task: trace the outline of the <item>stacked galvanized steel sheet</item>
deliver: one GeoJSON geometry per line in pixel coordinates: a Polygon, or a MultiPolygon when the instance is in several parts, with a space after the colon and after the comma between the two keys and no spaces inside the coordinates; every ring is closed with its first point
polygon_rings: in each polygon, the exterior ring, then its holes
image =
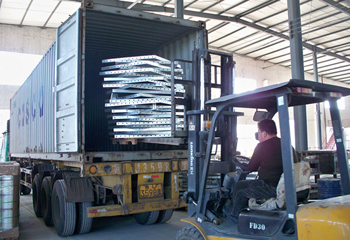
{"type": "MultiPolygon", "coordinates": [[[[171,106],[172,102],[171,71],[171,61],[155,55],[146,55],[148,56],[127,57],[102,60],[102,63],[114,64],[102,68],[100,73],[104,78],[103,87],[107,89],[107,94],[108,98],[105,104],[106,111],[109,119],[110,133],[115,139],[128,138],[172,137],[171,128],[171,123],[174,122],[176,126],[175,130],[184,130],[184,105],[177,105],[175,108],[175,121],[172,121],[171,106]]],[[[173,90],[175,98],[183,98],[185,93],[184,85],[179,84],[174,84],[173,90]]],[[[180,79],[183,72],[180,65],[175,62],[173,73],[174,79],[180,79]]]]}

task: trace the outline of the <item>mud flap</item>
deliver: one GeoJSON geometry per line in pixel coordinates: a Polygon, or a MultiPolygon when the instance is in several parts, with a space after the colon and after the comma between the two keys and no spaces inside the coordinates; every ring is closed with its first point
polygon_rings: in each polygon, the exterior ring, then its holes
{"type": "Polygon", "coordinates": [[[65,198],[67,202],[93,202],[94,200],[93,188],[92,186],[91,179],[86,177],[82,177],[69,175],[64,175],[64,180],[66,184],[65,193],[65,198]]]}

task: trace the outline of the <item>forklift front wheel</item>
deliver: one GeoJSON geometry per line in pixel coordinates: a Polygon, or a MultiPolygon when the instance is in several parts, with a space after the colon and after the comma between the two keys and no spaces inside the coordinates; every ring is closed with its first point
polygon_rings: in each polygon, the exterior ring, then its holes
{"type": "Polygon", "coordinates": [[[191,226],[192,227],[188,227],[184,228],[178,232],[176,236],[176,240],[204,240],[204,237],[202,235],[195,227],[191,226]]]}

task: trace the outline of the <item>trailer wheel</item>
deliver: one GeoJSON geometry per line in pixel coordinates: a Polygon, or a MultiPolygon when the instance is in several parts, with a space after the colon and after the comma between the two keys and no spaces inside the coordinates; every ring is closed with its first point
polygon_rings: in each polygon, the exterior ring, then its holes
{"type": "Polygon", "coordinates": [[[65,184],[64,180],[57,180],[54,185],[52,193],[51,205],[52,207],[52,217],[54,226],[58,235],[63,237],[72,235],[74,233],[76,222],[76,203],[72,202],[66,202],[65,197],[65,184]]]}
{"type": "Polygon", "coordinates": [[[36,174],[34,177],[32,188],[33,188],[33,192],[32,196],[33,202],[33,208],[36,216],[38,217],[42,217],[41,206],[41,183],[39,174],[36,174]]]}
{"type": "Polygon", "coordinates": [[[134,215],[135,218],[138,223],[142,225],[149,225],[154,224],[157,220],[159,216],[159,211],[153,211],[151,212],[139,213],[134,215]]]}
{"type": "Polygon", "coordinates": [[[169,209],[165,210],[161,210],[159,214],[159,216],[156,222],[159,223],[164,223],[170,220],[173,214],[173,209],[169,209]]]}
{"type": "Polygon", "coordinates": [[[53,224],[52,216],[51,203],[51,176],[50,178],[49,176],[44,178],[42,183],[41,186],[41,192],[42,196],[41,201],[42,214],[44,222],[45,222],[46,226],[52,226],[53,224]]]}
{"type": "Polygon", "coordinates": [[[29,195],[31,191],[31,188],[30,188],[26,186],[21,184],[20,186],[21,190],[21,193],[24,195],[29,195]]]}
{"type": "MultiPolygon", "coordinates": [[[[173,214],[174,209],[169,209],[165,210],[161,210],[159,214],[159,216],[156,222],[157,223],[164,223],[170,220],[173,214]]],[[[169,199],[171,198],[171,194],[167,191],[164,191],[164,193],[165,199],[169,199]]]]}
{"type": "Polygon", "coordinates": [[[201,233],[194,227],[188,227],[184,228],[177,233],[175,240],[204,240],[204,239],[201,233]]]}
{"type": "Polygon", "coordinates": [[[89,218],[87,215],[88,213],[87,208],[93,206],[93,202],[79,202],[81,203],[76,203],[77,215],[77,221],[75,231],[76,234],[82,234],[90,232],[92,226],[93,218],[89,218]]]}

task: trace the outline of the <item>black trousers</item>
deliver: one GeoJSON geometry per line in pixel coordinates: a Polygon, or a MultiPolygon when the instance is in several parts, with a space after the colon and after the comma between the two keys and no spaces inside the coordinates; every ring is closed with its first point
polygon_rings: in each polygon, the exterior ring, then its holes
{"type": "Polygon", "coordinates": [[[248,200],[251,198],[263,198],[268,199],[276,196],[276,188],[266,183],[262,180],[259,179],[255,180],[246,180],[238,181],[235,185],[230,204],[224,208],[225,213],[235,218],[238,218],[240,212],[244,209],[248,207],[248,200]]]}

